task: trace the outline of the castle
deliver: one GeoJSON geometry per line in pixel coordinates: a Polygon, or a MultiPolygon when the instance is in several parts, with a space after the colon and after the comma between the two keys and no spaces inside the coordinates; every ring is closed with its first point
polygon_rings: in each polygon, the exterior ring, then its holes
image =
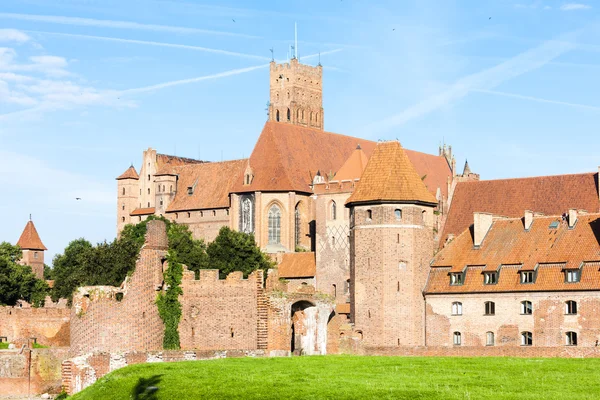
{"type": "MultiPolygon", "coordinates": [[[[127,225],[157,215],[188,226],[196,238],[212,241],[222,226],[255,235],[257,244],[278,263],[265,277],[260,270],[244,279],[240,272],[219,280],[217,270],[202,270],[197,280],[191,271],[184,271],[181,300],[183,311],[179,327],[182,348],[189,351],[176,357],[196,359],[221,350],[256,355],[322,354],[344,352],[375,354],[559,356],[599,356],[600,324],[596,315],[600,305],[600,171],[580,174],[482,181],[466,164],[459,174],[451,147],[441,146],[435,156],[403,148],[398,141],[375,142],[325,131],[322,101],[322,68],[303,65],[295,57],[285,64],[271,63],[269,116],[249,159],[209,162],[161,154],[151,148],[144,151],[140,170],[131,165],[117,180],[117,234],[127,225]]],[[[166,238],[162,221],[152,221],[134,273],[121,287],[84,287],[75,292],[70,324],[71,355],[109,354],[105,356],[67,361],[62,372],[71,391],[81,390],[83,377],[114,369],[114,352],[126,353],[123,363],[150,360],[161,350],[163,330],[154,301],[158,292],[164,289],[166,238]],[[102,367],[91,365],[102,358],[102,367]]]]}

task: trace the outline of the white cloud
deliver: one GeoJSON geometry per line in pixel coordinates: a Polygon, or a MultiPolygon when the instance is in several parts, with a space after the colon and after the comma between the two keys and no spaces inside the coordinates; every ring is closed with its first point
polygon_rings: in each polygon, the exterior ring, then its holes
{"type": "Polygon", "coordinates": [[[32,106],[38,103],[36,100],[22,93],[11,90],[8,83],[4,81],[0,80],[0,103],[13,104],[23,106],[32,106]]]}
{"type": "Polygon", "coordinates": [[[536,47],[520,54],[495,66],[459,79],[443,91],[420,102],[406,109],[399,113],[374,124],[368,128],[375,130],[384,130],[399,126],[411,120],[419,118],[443,107],[468,95],[470,91],[481,90],[490,90],[509,80],[526,73],[540,68],[561,55],[577,47],[573,40],[579,33],[564,34],[559,40],[547,41],[536,47]]]}
{"type": "Polygon", "coordinates": [[[588,5],[579,3],[568,3],[563,5],[559,8],[563,11],[569,11],[584,10],[591,9],[592,7],[588,5]]]}
{"type": "Polygon", "coordinates": [[[600,106],[595,106],[577,103],[573,103],[554,100],[531,96],[522,95],[518,94],[499,91],[489,90],[483,90],[475,89],[472,91],[476,92],[494,95],[512,98],[549,104],[559,105],[595,111],[600,111],[600,106]]]}
{"type": "Polygon", "coordinates": [[[184,27],[139,23],[135,22],[112,20],[103,20],[87,18],[60,16],[53,16],[11,13],[0,13],[0,18],[18,20],[59,24],[65,25],[86,26],[120,29],[138,30],[184,34],[204,34],[226,36],[252,38],[259,38],[256,36],[239,33],[184,27]]]}
{"type": "Polygon", "coordinates": [[[13,29],[0,29],[0,42],[10,42],[23,43],[27,42],[31,39],[28,35],[21,31],[13,29]]]}

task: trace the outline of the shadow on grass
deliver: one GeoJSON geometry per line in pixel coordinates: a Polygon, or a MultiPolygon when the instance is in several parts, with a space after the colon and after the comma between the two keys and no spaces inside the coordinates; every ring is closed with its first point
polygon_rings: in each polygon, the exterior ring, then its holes
{"type": "Polygon", "coordinates": [[[132,398],[135,400],[158,400],[157,393],[159,389],[157,385],[161,382],[162,373],[161,375],[155,375],[148,378],[139,378],[138,383],[134,387],[132,391],[132,398]]]}

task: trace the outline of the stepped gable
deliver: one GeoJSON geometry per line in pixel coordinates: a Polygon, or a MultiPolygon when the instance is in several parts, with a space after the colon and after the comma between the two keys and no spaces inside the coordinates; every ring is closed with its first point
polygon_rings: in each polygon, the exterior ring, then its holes
{"type": "Polygon", "coordinates": [[[386,202],[405,202],[436,205],[437,201],[425,185],[398,141],[391,141],[378,143],[355,190],[345,204],[357,203],[386,202]]]}
{"type": "Polygon", "coordinates": [[[452,293],[561,290],[600,290],[600,214],[580,214],[574,227],[570,229],[568,224],[561,216],[535,217],[529,230],[525,230],[522,218],[496,219],[479,247],[475,248],[471,231],[467,229],[437,254],[432,264],[425,293],[452,293]],[[533,284],[520,284],[518,271],[533,270],[538,272],[533,284]],[[569,283],[565,282],[564,269],[582,269],[580,282],[569,283]],[[466,275],[463,285],[450,285],[448,272],[460,272],[466,269],[466,275]],[[498,283],[493,285],[484,285],[482,272],[499,270],[498,283]],[[551,227],[554,222],[557,228],[551,227]]]}
{"type": "Polygon", "coordinates": [[[368,157],[359,145],[358,145],[351,155],[337,172],[334,178],[335,181],[339,181],[359,179],[362,175],[368,161],[368,157]]]}
{"type": "MultiPolygon", "coordinates": [[[[232,191],[238,193],[260,191],[294,191],[310,193],[312,180],[319,170],[325,178],[331,173],[339,172],[359,145],[368,159],[376,146],[376,142],[296,125],[270,121],[266,123],[250,157],[249,161],[254,177],[250,185],[244,185],[243,171],[237,178],[232,191]]],[[[421,177],[425,176],[424,182],[435,196],[438,186],[446,196],[447,192],[447,180],[452,174],[444,157],[431,155],[405,149],[406,154],[414,165],[421,177]]]]}
{"type": "Polygon", "coordinates": [[[42,242],[37,231],[33,222],[29,220],[17,243],[17,244],[21,249],[32,250],[40,250],[45,251],[47,249],[42,242]]]}
{"type": "Polygon", "coordinates": [[[118,177],[117,176],[116,180],[131,179],[139,180],[139,176],[133,165],[131,165],[125,172],[118,177]]]}
{"type": "Polygon", "coordinates": [[[301,252],[297,253],[284,253],[281,262],[277,267],[279,276],[282,278],[303,278],[314,277],[316,274],[316,268],[315,253],[311,252],[301,252]]]}
{"type": "Polygon", "coordinates": [[[456,236],[473,223],[473,212],[486,212],[513,218],[520,217],[525,210],[530,210],[548,215],[559,215],[571,208],[583,209],[591,213],[600,211],[600,204],[598,190],[598,173],[576,174],[525,178],[459,182],[456,186],[445,226],[441,237],[440,246],[444,244],[450,234],[456,236]]]}
{"type": "Polygon", "coordinates": [[[172,212],[186,210],[204,209],[225,208],[230,207],[229,194],[235,180],[244,170],[247,163],[247,159],[219,162],[207,162],[175,166],[166,166],[157,174],[164,173],[167,167],[171,174],[178,175],[177,188],[177,192],[174,199],[165,211],[172,212]],[[191,188],[192,195],[188,193],[188,188],[191,188]]]}

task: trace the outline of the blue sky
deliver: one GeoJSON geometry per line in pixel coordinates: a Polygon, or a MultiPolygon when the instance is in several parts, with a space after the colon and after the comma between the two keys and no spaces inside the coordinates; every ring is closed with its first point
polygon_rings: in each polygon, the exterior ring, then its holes
{"type": "Polygon", "coordinates": [[[94,242],[115,238],[116,177],[133,162],[138,169],[143,149],[153,147],[164,153],[215,161],[248,157],[267,117],[269,48],[274,48],[275,59],[284,60],[298,22],[300,61],[316,65],[319,51],[324,69],[324,102],[326,130],[375,140],[397,138],[408,148],[435,154],[441,141],[451,144],[461,167],[467,157],[472,169],[486,179],[595,171],[600,163],[600,99],[600,45],[599,4],[591,1],[377,1],[339,0],[291,2],[287,1],[97,0],[1,0],[0,7],[0,181],[4,190],[0,239],[15,243],[31,213],[51,257],[62,251],[69,241],[82,236],[94,242]]]}

